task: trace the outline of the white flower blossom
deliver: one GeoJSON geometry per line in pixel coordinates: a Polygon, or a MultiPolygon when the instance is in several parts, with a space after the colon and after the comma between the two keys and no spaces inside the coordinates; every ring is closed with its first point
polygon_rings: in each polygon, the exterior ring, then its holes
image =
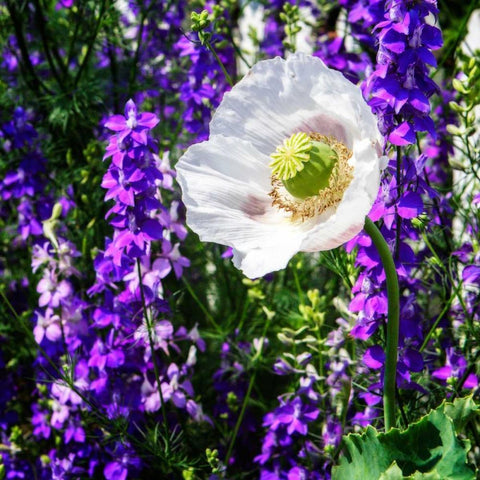
{"type": "Polygon", "coordinates": [[[381,139],[375,119],[358,88],[343,77],[341,73],[327,68],[319,58],[296,53],[286,60],[279,58],[258,62],[246,76],[225,95],[210,124],[210,137],[208,141],[191,146],[177,164],[178,177],[187,211],[187,223],[199,236],[202,241],[209,241],[233,247],[233,263],[249,277],[256,278],[285,267],[292,256],[299,251],[312,252],[332,249],[344,243],[360,232],[378,191],[382,159],[380,145],[381,139]],[[298,195],[299,188],[288,189],[292,169],[323,180],[316,195],[311,195],[311,184],[307,195],[298,195]],[[326,168],[308,172],[309,168],[316,168],[313,158],[322,161],[324,153],[329,157],[326,168]],[[277,167],[283,155],[290,169],[277,167]],[[290,172],[287,179],[279,178],[284,171],[290,172]]]}

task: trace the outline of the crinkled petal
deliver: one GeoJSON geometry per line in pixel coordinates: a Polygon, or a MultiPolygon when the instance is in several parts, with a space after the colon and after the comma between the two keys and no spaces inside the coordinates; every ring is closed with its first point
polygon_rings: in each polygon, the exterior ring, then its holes
{"type": "Polygon", "coordinates": [[[278,58],[257,63],[251,70],[231,91],[226,93],[210,124],[210,135],[220,134],[241,138],[250,142],[264,154],[270,155],[282,141],[296,131],[311,131],[334,136],[351,148],[354,137],[359,138],[370,138],[377,141],[381,140],[376,124],[376,120],[362,96],[359,88],[345,79],[341,73],[330,69],[318,58],[301,54],[294,54],[286,60],[278,58]]]}
{"type": "Polygon", "coordinates": [[[308,229],[306,224],[294,224],[279,210],[271,205],[271,199],[267,194],[271,190],[270,171],[267,165],[270,159],[256,150],[252,145],[239,139],[225,137],[218,135],[205,142],[192,146],[177,164],[178,180],[183,190],[183,200],[187,208],[187,223],[199,236],[202,241],[210,241],[233,247],[235,265],[243,270],[246,275],[253,278],[285,267],[291,257],[299,250],[300,244],[308,229]]]}

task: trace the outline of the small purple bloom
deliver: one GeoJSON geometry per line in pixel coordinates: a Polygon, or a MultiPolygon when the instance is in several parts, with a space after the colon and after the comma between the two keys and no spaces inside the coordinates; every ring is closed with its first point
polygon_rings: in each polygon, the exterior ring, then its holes
{"type": "Polygon", "coordinates": [[[113,115],[105,123],[105,127],[117,133],[117,142],[124,142],[129,136],[138,143],[146,146],[148,142],[147,135],[148,131],[156,126],[159,121],[158,117],[152,113],[137,113],[137,107],[131,98],[126,104],[125,109],[125,115],[113,115]]]}

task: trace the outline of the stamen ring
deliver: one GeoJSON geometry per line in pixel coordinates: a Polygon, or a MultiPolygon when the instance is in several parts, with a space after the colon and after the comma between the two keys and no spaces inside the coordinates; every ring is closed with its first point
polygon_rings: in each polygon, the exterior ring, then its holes
{"type": "Polygon", "coordinates": [[[268,195],[272,198],[272,205],[291,213],[291,220],[295,222],[299,221],[301,222],[314,217],[320,215],[330,208],[335,208],[341,201],[346,190],[350,184],[353,178],[353,168],[348,162],[354,153],[343,144],[332,136],[325,136],[315,132],[308,132],[308,136],[315,141],[322,142],[330,146],[338,154],[338,160],[335,165],[330,176],[328,186],[315,195],[302,200],[292,196],[285,188],[282,182],[274,173],[271,178],[272,188],[268,195]]]}

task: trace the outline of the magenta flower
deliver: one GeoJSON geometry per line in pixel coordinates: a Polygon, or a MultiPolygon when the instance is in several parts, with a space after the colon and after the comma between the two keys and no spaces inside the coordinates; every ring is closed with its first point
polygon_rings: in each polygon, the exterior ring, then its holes
{"type": "MultiPolygon", "coordinates": [[[[466,371],[467,367],[467,362],[465,358],[457,353],[453,348],[447,348],[446,357],[446,365],[432,372],[434,378],[448,382],[454,381],[455,382],[462,378],[466,371]]],[[[463,384],[463,388],[473,389],[478,387],[479,382],[477,377],[474,373],[470,373],[463,384]]]]}
{"type": "Polygon", "coordinates": [[[299,397],[295,397],[291,402],[284,405],[277,410],[272,421],[271,429],[276,430],[281,426],[285,426],[288,434],[288,435],[292,435],[295,431],[301,435],[306,435],[308,432],[308,424],[316,419],[320,411],[311,405],[304,405],[299,397]]]}
{"type": "Polygon", "coordinates": [[[140,182],[144,177],[144,173],[139,169],[134,167],[128,170],[111,168],[104,176],[101,186],[109,190],[108,191],[105,196],[105,200],[115,199],[115,200],[132,207],[135,205],[134,198],[135,193],[141,192],[143,188],[135,188],[135,183],[140,182]]]}
{"type": "MultiPolygon", "coordinates": [[[[154,345],[155,349],[161,348],[166,353],[164,354],[169,355],[168,347],[172,345],[173,335],[173,326],[168,320],[159,320],[154,326],[152,332],[154,345]]],[[[145,346],[149,344],[149,338],[147,325],[144,321],[137,329],[134,334],[134,339],[145,346]]]]}
{"type": "Polygon", "coordinates": [[[143,145],[147,145],[148,141],[147,133],[159,123],[159,119],[155,114],[146,112],[138,114],[136,106],[132,99],[129,99],[125,107],[125,115],[112,115],[105,124],[105,127],[117,133],[117,142],[122,142],[128,137],[143,145]]]}
{"type": "Polygon", "coordinates": [[[88,361],[88,367],[96,367],[102,372],[106,367],[117,368],[124,363],[125,355],[120,349],[114,349],[113,344],[114,330],[111,330],[105,343],[100,339],[96,340],[90,352],[90,357],[88,361]]]}
{"type": "Polygon", "coordinates": [[[181,371],[175,363],[171,363],[167,371],[168,382],[163,382],[161,386],[162,390],[162,394],[165,401],[171,400],[176,407],[183,408],[186,406],[186,394],[189,396],[193,396],[194,392],[191,383],[188,379],[181,381],[183,375],[181,371]]]}

